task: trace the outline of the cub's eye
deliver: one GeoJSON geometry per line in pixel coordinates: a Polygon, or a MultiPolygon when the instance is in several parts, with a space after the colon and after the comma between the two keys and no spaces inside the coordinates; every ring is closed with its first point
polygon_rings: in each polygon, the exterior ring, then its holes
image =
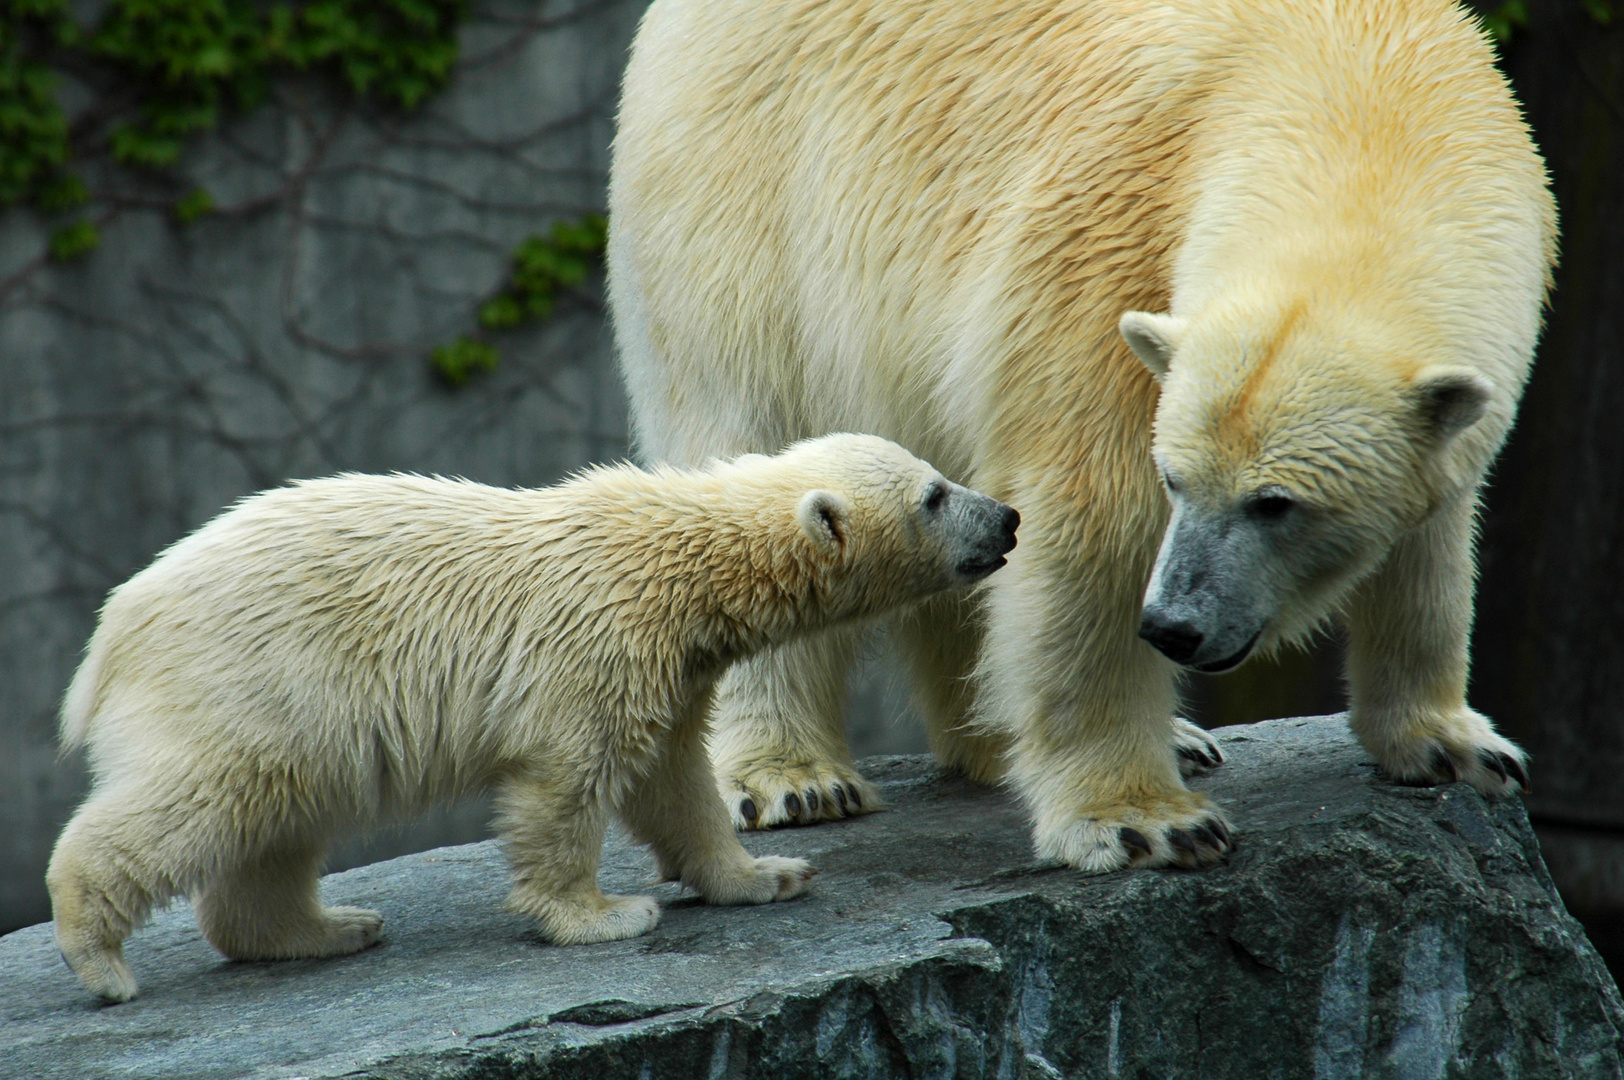
{"type": "Polygon", "coordinates": [[[1180,489],[1180,484],[1176,477],[1171,473],[1164,470],[1162,473],[1162,479],[1167,490],[1171,493],[1177,493],[1180,489]]]}
{"type": "Polygon", "coordinates": [[[939,512],[945,504],[948,493],[945,485],[938,483],[932,483],[926,490],[923,506],[926,511],[934,515],[939,512]]]}
{"type": "Polygon", "coordinates": [[[1248,499],[1246,505],[1246,512],[1255,519],[1266,521],[1278,521],[1290,513],[1297,505],[1296,501],[1281,488],[1269,487],[1261,490],[1248,499]]]}

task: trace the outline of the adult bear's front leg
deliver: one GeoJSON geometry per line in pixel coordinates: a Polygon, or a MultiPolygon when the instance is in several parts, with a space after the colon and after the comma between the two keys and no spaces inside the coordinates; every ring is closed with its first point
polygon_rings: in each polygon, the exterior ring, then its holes
{"type": "Polygon", "coordinates": [[[877,790],[855,770],[845,734],[844,712],[850,668],[856,656],[861,630],[841,626],[813,634],[733,665],[716,689],[711,755],[719,790],[736,828],[749,829],[836,819],[877,810],[881,805],[877,790]]]}
{"type": "Polygon", "coordinates": [[[1193,867],[1217,861],[1232,847],[1230,828],[1221,810],[1205,795],[1184,787],[1176,746],[1174,667],[1135,635],[1139,614],[1138,577],[1131,566],[1113,565],[1108,558],[1083,560],[1041,540],[1030,544],[992,583],[986,647],[981,667],[983,716],[1009,731],[1014,740],[1009,777],[1032,813],[1037,854],[1088,871],[1107,871],[1132,865],[1193,867]]]}
{"type": "Polygon", "coordinates": [[[1475,498],[1470,495],[1444,507],[1396,544],[1381,567],[1357,589],[1348,607],[1348,664],[1352,731],[1390,777],[1402,783],[1429,785],[1464,780],[1485,794],[1495,796],[1529,786],[1525,752],[1495,732],[1492,723],[1467,705],[1468,650],[1474,594],[1473,525],[1475,498]]]}

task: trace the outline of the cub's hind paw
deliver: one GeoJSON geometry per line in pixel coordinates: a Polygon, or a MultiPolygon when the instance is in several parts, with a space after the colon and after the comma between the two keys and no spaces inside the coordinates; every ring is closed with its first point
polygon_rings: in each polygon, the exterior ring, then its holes
{"type": "Polygon", "coordinates": [[[1237,847],[1235,839],[1220,810],[1202,800],[1192,808],[1180,811],[1164,808],[1159,812],[1150,812],[1134,807],[1119,807],[1073,821],[1068,827],[1039,833],[1037,842],[1039,857],[1056,859],[1083,871],[1102,872],[1132,867],[1171,867],[1193,869],[1219,862],[1237,847]]]}
{"type": "Polygon", "coordinates": [[[718,786],[736,830],[767,829],[780,825],[810,824],[873,812],[883,807],[876,788],[849,765],[827,762],[760,762],[718,770],[718,786]]]}
{"type": "Polygon", "coordinates": [[[1181,775],[1186,778],[1204,773],[1221,765],[1225,759],[1216,740],[1205,730],[1182,718],[1175,718],[1172,745],[1177,758],[1181,775]]]}
{"type": "Polygon", "coordinates": [[[70,959],[67,949],[63,948],[59,951],[65,963],[77,975],[84,986],[105,1003],[118,1004],[130,1001],[137,996],[138,987],[135,977],[122,956],[122,948],[79,951],[75,958],[70,959]]]}

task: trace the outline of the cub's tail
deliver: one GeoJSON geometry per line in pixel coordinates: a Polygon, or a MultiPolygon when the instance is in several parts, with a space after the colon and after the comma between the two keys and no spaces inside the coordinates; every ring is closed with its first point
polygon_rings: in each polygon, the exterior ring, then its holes
{"type": "Polygon", "coordinates": [[[101,673],[104,650],[98,636],[93,639],[65,694],[59,715],[59,731],[62,753],[82,746],[87,736],[101,688],[101,673]]]}

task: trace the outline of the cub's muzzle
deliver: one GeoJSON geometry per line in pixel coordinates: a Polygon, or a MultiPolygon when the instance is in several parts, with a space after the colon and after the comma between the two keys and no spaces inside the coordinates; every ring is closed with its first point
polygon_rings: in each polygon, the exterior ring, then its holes
{"type": "Polygon", "coordinates": [[[980,580],[1007,564],[1007,554],[1017,545],[1016,534],[1020,521],[1019,511],[990,497],[961,487],[953,496],[950,513],[956,516],[954,532],[967,540],[954,570],[961,576],[971,582],[980,580]]]}

